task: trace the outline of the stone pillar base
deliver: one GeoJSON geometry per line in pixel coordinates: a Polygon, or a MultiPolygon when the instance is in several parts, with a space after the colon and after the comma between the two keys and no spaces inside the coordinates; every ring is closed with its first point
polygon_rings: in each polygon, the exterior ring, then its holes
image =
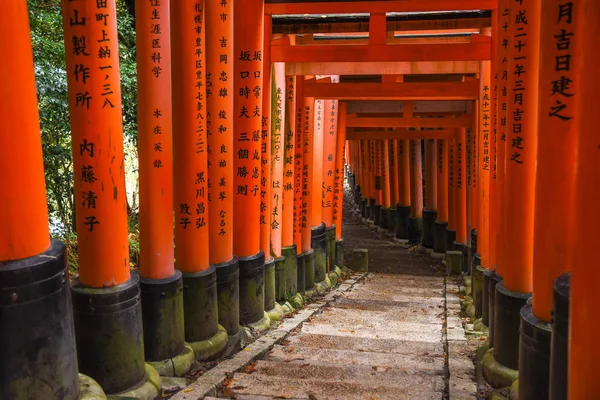
{"type": "Polygon", "coordinates": [[[262,250],[255,255],[248,257],[239,257],[239,294],[240,298],[239,309],[239,324],[244,325],[256,324],[264,318],[264,308],[265,256],[262,250]]]}
{"type": "Polygon", "coordinates": [[[434,249],[434,237],[435,223],[437,216],[437,211],[435,210],[423,209],[423,245],[427,248],[434,249]]]}
{"type": "Polygon", "coordinates": [[[570,282],[570,273],[565,273],[555,280],[554,289],[554,302],[551,341],[549,400],[566,400],[568,396],[568,360],[569,314],[570,282]]]}
{"type": "Polygon", "coordinates": [[[446,236],[447,234],[446,229],[449,223],[445,222],[441,222],[436,220],[434,223],[434,249],[435,253],[444,254],[448,250],[447,245],[447,240],[446,236]]]}
{"type": "Polygon", "coordinates": [[[409,230],[408,228],[409,224],[408,220],[410,216],[410,206],[407,206],[398,204],[396,207],[396,238],[401,239],[409,239],[409,230]]]}
{"type": "Polygon", "coordinates": [[[483,295],[484,291],[485,269],[480,266],[473,269],[472,278],[472,296],[475,309],[475,318],[481,318],[482,314],[483,295]]]}
{"type": "Polygon", "coordinates": [[[448,275],[460,275],[462,272],[462,267],[463,259],[461,251],[452,250],[446,252],[446,266],[448,275]]]}
{"type": "Polygon", "coordinates": [[[494,388],[503,388],[511,386],[518,377],[518,370],[508,368],[497,361],[494,356],[494,349],[490,348],[485,354],[482,361],[482,373],[485,380],[494,388]]]}
{"type": "Polygon", "coordinates": [[[193,351],[196,360],[201,362],[213,360],[221,356],[224,352],[228,342],[228,336],[225,328],[218,324],[217,331],[213,336],[201,341],[187,343],[193,351]]]}
{"type": "Polygon", "coordinates": [[[421,244],[423,237],[423,222],[422,218],[418,218],[410,216],[408,220],[408,238],[410,243],[414,245],[415,244],[421,244]]]}
{"type": "Polygon", "coordinates": [[[353,249],[353,271],[368,272],[369,268],[368,249],[353,249]]]}

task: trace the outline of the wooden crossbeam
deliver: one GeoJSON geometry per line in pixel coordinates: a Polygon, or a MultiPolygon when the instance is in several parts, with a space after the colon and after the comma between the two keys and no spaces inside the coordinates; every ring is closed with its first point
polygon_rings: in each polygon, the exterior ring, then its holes
{"type": "Polygon", "coordinates": [[[469,128],[472,126],[473,118],[470,114],[465,116],[457,117],[429,118],[421,118],[417,117],[407,118],[391,118],[381,117],[365,118],[348,116],[346,120],[348,128],[469,128]]]}
{"type": "Polygon", "coordinates": [[[286,75],[302,75],[306,76],[315,75],[397,75],[444,74],[474,74],[479,73],[480,66],[480,62],[474,61],[448,61],[444,62],[362,62],[358,63],[352,62],[325,62],[297,63],[286,63],[286,75]]]}
{"type": "Polygon", "coordinates": [[[346,140],[365,140],[369,139],[374,140],[394,140],[417,139],[450,139],[456,137],[456,129],[424,130],[419,130],[399,129],[383,131],[382,130],[358,131],[351,129],[347,129],[346,140]]]}
{"type": "Polygon", "coordinates": [[[389,62],[416,61],[479,61],[490,60],[491,54],[491,38],[488,38],[469,43],[433,44],[422,45],[412,44],[386,44],[352,45],[306,45],[300,46],[272,45],[271,50],[271,56],[272,62],[389,62]]]}
{"type": "MultiPolygon", "coordinates": [[[[463,43],[470,43],[470,38],[466,36],[460,37],[447,37],[442,36],[438,37],[408,38],[392,38],[387,41],[390,44],[415,44],[419,45],[440,44],[463,43]]],[[[333,45],[340,44],[347,45],[365,45],[369,44],[369,38],[361,39],[316,39],[311,35],[303,35],[297,37],[297,45],[333,45]]]]}
{"type": "Polygon", "coordinates": [[[284,2],[280,0],[265,0],[265,15],[292,14],[322,14],[367,13],[412,12],[451,11],[480,10],[489,10],[497,8],[497,0],[391,0],[369,1],[298,1],[292,2],[288,1],[284,2]]]}
{"type": "MultiPolygon", "coordinates": [[[[472,28],[479,29],[491,26],[491,18],[486,17],[480,18],[468,18],[433,20],[413,20],[387,21],[387,31],[415,31],[445,29],[468,29],[472,28]]],[[[274,23],[273,28],[273,33],[290,34],[321,33],[365,32],[369,32],[369,25],[368,21],[362,22],[326,22],[322,23],[309,21],[301,22],[295,21],[288,23],[274,23]]]]}
{"type": "Polygon", "coordinates": [[[313,97],[320,99],[359,100],[469,100],[478,99],[479,83],[473,79],[465,82],[426,82],[392,83],[322,83],[314,84],[306,83],[304,89],[304,96],[313,97]]]}

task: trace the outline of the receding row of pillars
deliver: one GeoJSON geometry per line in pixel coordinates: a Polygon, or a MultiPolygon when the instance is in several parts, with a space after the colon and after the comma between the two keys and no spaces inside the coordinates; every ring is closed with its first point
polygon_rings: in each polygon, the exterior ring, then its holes
{"type": "Polygon", "coordinates": [[[3,101],[1,115],[5,121],[0,152],[4,172],[0,184],[8,190],[0,198],[0,354],[0,398],[76,399],[81,393],[78,371],[96,381],[105,393],[138,396],[138,387],[149,387],[149,393],[161,394],[153,375],[184,375],[194,362],[214,359],[240,350],[247,338],[245,327],[263,331],[275,320],[303,305],[305,299],[325,292],[338,282],[343,264],[342,211],[344,177],[346,103],[335,100],[323,100],[302,96],[305,79],[339,80],[337,76],[319,77],[285,76],[285,64],[270,62],[271,18],[264,15],[264,1],[145,1],[136,2],[140,202],[140,274],[130,271],[122,116],[121,98],[115,1],[74,0],[62,2],[70,112],[79,262],[78,276],[69,283],[64,243],[50,240],[27,0],[2,2],[0,31],[11,38],[0,45],[3,101]]]}

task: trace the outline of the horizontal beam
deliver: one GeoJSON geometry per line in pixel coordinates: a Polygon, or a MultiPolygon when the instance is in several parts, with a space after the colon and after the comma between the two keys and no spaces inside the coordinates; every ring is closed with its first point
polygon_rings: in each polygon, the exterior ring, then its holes
{"type": "Polygon", "coordinates": [[[434,82],[418,83],[416,82],[406,83],[332,83],[304,84],[304,96],[321,99],[354,100],[455,100],[473,100],[478,98],[479,94],[479,83],[475,80],[469,80],[465,82],[434,82]]]}
{"type": "Polygon", "coordinates": [[[491,39],[489,38],[468,43],[434,44],[421,45],[411,44],[349,45],[309,45],[297,46],[275,45],[271,47],[271,56],[272,62],[389,62],[416,61],[477,61],[490,60],[491,54],[491,39]]]}
{"type": "MultiPolygon", "coordinates": [[[[365,113],[402,113],[404,110],[404,101],[349,101],[347,105],[347,112],[360,114],[365,113]]],[[[415,101],[413,104],[413,109],[414,113],[443,112],[458,112],[467,113],[467,101],[415,101]]]]}
{"type": "Polygon", "coordinates": [[[265,14],[269,15],[286,14],[337,14],[360,13],[417,12],[446,11],[481,10],[489,10],[497,8],[497,0],[390,0],[368,1],[295,1],[265,0],[265,14]]]}
{"type": "Polygon", "coordinates": [[[429,130],[419,130],[399,129],[383,131],[382,130],[364,131],[356,131],[352,129],[347,129],[346,140],[385,140],[426,139],[451,139],[456,137],[456,129],[429,130]]]}
{"type": "Polygon", "coordinates": [[[410,118],[393,118],[379,117],[365,118],[350,116],[346,117],[346,124],[348,128],[469,128],[472,126],[473,118],[470,114],[465,116],[457,117],[433,118],[420,118],[416,117],[410,118]]]}
{"type": "Polygon", "coordinates": [[[331,75],[335,74],[342,75],[402,75],[425,74],[479,74],[480,62],[474,61],[448,61],[446,62],[361,62],[357,63],[353,62],[330,62],[292,63],[286,63],[286,75],[292,76],[295,75],[331,75]]]}
{"type": "MultiPolygon", "coordinates": [[[[470,38],[466,36],[458,37],[447,37],[441,36],[439,37],[407,38],[399,37],[401,38],[391,38],[387,39],[387,43],[392,44],[415,44],[420,45],[462,43],[470,43],[470,38]]],[[[369,45],[369,38],[352,39],[352,37],[336,39],[316,39],[310,35],[297,36],[297,45],[369,45]]]]}
{"type": "MultiPolygon", "coordinates": [[[[367,16],[366,21],[348,22],[324,22],[308,20],[298,21],[291,20],[279,23],[276,18],[273,22],[273,34],[296,34],[319,33],[357,33],[369,31],[369,21],[367,16]]],[[[411,20],[387,21],[387,31],[422,31],[444,29],[481,29],[487,27],[491,27],[491,18],[487,17],[479,18],[440,19],[428,20],[411,20]]]]}

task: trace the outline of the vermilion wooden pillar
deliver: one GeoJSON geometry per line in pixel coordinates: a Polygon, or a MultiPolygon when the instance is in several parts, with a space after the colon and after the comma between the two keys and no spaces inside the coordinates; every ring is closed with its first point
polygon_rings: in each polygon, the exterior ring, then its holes
{"type": "Polygon", "coordinates": [[[379,226],[383,199],[383,160],[382,140],[373,140],[373,162],[374,174],[375,190],[374,194],[375,204],[372,209],[372,214],[371,218],[374,222],[375,225],[379,226]]]}
{"type": "Polygon", "coordinates": [[[303,96],[304,76],[296,76],[295,86],[296,100],[294,151],[294,243],[296,247],[297,255],[297,264],[298,274],[297,283],[299,292],[304,294],[305,288],[305,262],[303,242],[303,227],[304,223],[303,202],[304,169],[303,165],[304,137],[304,100],[303,96]]]}
{"type": "MultiPolygon", "coordinates": [[[[193,359],[193,352],[185,348],[182,279],[181,272],[174,269],[173,194],[173,154],[171,88],[171,37],[169,5],[168,0],[152,7],[149,2],[139,1],[136,5],[136,33],[138,93],[138,137],[140,204],[140,264],[145,356],[147,361],[160,361],[170,359],[185,351],[188,358],[193,359]],[[162,28],[158,33],[147,28],[154,22],[160,22],[162,28]],[[162,44],[160,50],[152,47],[153,40],[162,44]],[[157,109],[162,115],[158,121],[154,114],[157,109]],[[164,296],[156,296],[155,292],[162,292],[164,296]]],[[[187,34],[193,34],[193,19],[189,17],[187,34]]],[[[187,91],[193,91],[193,80],[187,75],[187,91]]],[[[183,173],[176,175],[187,178],[186,183],[191,183],[190,174],[183,173]]],[[[185,205],[193,204],[182,198],[177,198],[185,205]]],[[[194,49],[193,45],[187,40],[188,49],[194,49]]]]}
{"type": "Polygon", "coordinates": [[[389,216],[391,205],[391,200],[390,163],[390,151],[389,140],[383,140],[381,144],[382,152],[382,200],[382,208],[380,212],[380,228],[387,229],[390,227],[389,216]]]}
{"type": "Polygon", "coordinates": [[[424,139],[425,149],[425,194],[423,216],[423,244],[425,247],[433,249],[434,245],[434,224],[437,217],[437,151],[436,139],[424,139]]]}
{"type": "Polygon", "coordinates": [[[262,93],[264,28],[264,0],[251,0],[234,3],[234,39],[234,65],[233,78],[235,95],[232,113],[233,129],[233,194],[234,198],[233,211],[233,251],[239,258],[239,317],[241,325],[254,324],[260,321],[270,322],[264,312],[264,292],[255,288],[264,288],[265,274],[264,270],[265,254],[261,247],[260,241],[261,165],[261,135],[263,106],[262,93]]]}
{"type": "Polygon", "coordinates": [[[285,257],[286,283],[286,289],[289,296],[293,296],[299,300],[298,307],[302,302],[302,296],[294,296],[298,291],[298,281],[297,277],[298,273],[297,250],[294,240],[295,224],[295,206],[294,202],[295,190],[294,186],[295,182],[295,147],[296,135],[298,135],[297,126],[296,107],[296,82],[297,80],[295,76],[288,76],[286,79],[285,127],[284,138],[284,168],[282,186],[283,193],[282,194],[283,198],[281,210],[282,216],[282,256],[285,257]]]}
{"type": "Polygon", "coordinates": [[[444,254],[447,248],[446,229],[448,225],[448,207],[449,201],[448,186],[449,182],[448,177],[448,139],[439,139],[437,142],[437,161],[436,165],[437,183],[437,218],[435,222],[434,233],[434,252],[440,254],[444,254]]]}
{"type": "Polygon", "coordinates": [[[539,55],[539,31],[541,0],[511,4],[509,32],[513,38],[507,54],[513,65],[509,67],[508,81],[509,95],[507,113],[508,125],[506,152],[505,198],[506,204],[506,242],[503,275],[504,280],[496,285],[494,332],[494,357],[500,364],[513,369],[518,369],[519,350],[514,339],[514,334],[519,328],[519,313],[530,296],[532,281],[534,201],[535,195],[535,172],[538,128],[537,123],[539,55]]]}
{"type": "Polygon", "coordinates": [[[456,228],[457,224],[456,219],[456,156],[456,145],[457,139],[452,138],[448,142],[448,224],[446,228],[446,251],[453,250],[456,237],[456,228]]]}
{"type": "Polygon", "coordinates": [[[414,244],[419,244],[422,240],[423,191],[422,166],[422,141],[419,139],[410,141],[410,161],[411,199],[410,214],[408,228],[408,237],[410,242],[414,244]]]}
{"type": "MultiPolygon", "coordinates": [[[[141,308],[138,275],[130,272],[125,175],[123,151],[123,133],[116,11],[115,0],[105,2],[63,1],[63,23],[66,52],[66,65],[71,124],[77,224],[79,264],[79,277],[72,284],[74,315],[79,371],[95,379],[108,394],[127,391],[143,383],[146,379],[141,308]],[[126,302],[131,304],[126,310],[118,306],[126,302]],[[122,336],[129,337],[127,341],[119,340],[122,336]],[[74,46],[74,37],[78,44],[74,46]]],[[[156,119],[159,124],[163,116],[159,109],[156,119]]]]}
{"type": "Polygon", "coordinates": [[[302,124],[302,160],[303,164],[302,175],[302,249],[304,253],[305,271],[305,288],[311,295],[315,282],[315,251],[312,247],[312,205],[314,170],[314,132],[315,112],[314,114],[315,100],[313,97],[303,97],[302,124]]]}
{"type": "MultiPolygon", "coordinates": [[[[334,274],[335,258],[336,228],[333,221],[334,201],[335,171],[336,157],[336,143],[338,132],[338,114],[339,102],[336,100],[325,100],[324,104],[323,123],[324,127],[323,136],[323,150],[322,161],[323,167],[321,183],[321,195],[322,219],[326,229],[326,271],[333,285],[337,283],[337,274],[334,274]]],[[[333,83],[337,82],[339,77],[335,76],[331,78],[333,83]]]]}
{"type": "Polygon", "coordinates": [[[454,250],[463,252],[463,260],[462,264],[463,272],[468,272],[467,261],[467,186],[466,171],[467,167],[466,146],[466,129],[461,127],[457,132],[455,151],[455,169],[454,178],[455,186],[454,197],[456,236],[454,244],[454,250]]]}
{"type": "Polygon", "coordinates": [[[389,229],[395,236],[396,228],[396,209],[399,198],[398,175],[398,160],[397,156],[398,140],[389,140],[389,156],[390,164],[389,162],[390,180],[390,207],[388,219],[389,219],[389,229]]]}
{"type": "MultiPolygon", "coordinates": [[[[344,266],[344,245],[342,233],[344,189],[344,145],[346,142],[346,125],[347,103],[340,100],[338,112],[338,131],[336,139],[335,177],[334,190],[334,199],[333,222],[336,228],[336,245],[335,266],[341,268],[344,266]]],[[[355,157],[349,157],[346,153],[346,159],[353,159],[354,171],[358,170],[359,163],[355,157]]],[[[351,146],[351,153],[357,154],[356,149],[359,142],[355,141],[349,143],[351,146]]]]}
{"type": "Polygon", "coordinates": [[[396,237],[404,240],[408,239],[408,220],[411,210],[411,186],[410,163],[410,149],[409,140],[398,140],[398,148],[396,152],[398,163],[398,175],[399,197],[398,203],[396,207],[396,237]]]}
{"type": "Polygon", "coordinates": [[[74,328],[65,250],[64,244],[50,240],[39,117],[38,116],[34,68],[27,1],[20,0],[0,3],[0,32],[6,40],[0,41],[0,56],[3,61],[0,67],[0,116],[3,122],[0,151],[0,184],[3,189],[0,198],[0,300],[0,358],[0,398],[18,398],[25,395],[31,398],[58,398],[72,400],[79,398],[79,389],[74,328]]]}
{"type": "MultiPolygon", "coordinates": [[[[573,221],[575,225],[573,242],[570,310],[568,398],[574,400],[584,399],[592,397],[600,390],[600,381],[595,363],[599,356],[599,348],[594,345],[588,347],[587,343],[596,343],[599,322],[597,318],[597,309],[594,305],[598,294],[597,284],[600,272],[596,267],[594,250],[599,232],[600,212],[598,205],[598,188],[596,184],[600,170],[599,141],[597,128],[600,121],[600,113],[599,104],[595,99],[599,83],[597,68],[599,55],[597,38],[600,33],[597,17],[600,13],[600,3],[592,0],[573,1],[573,10],[569,4],[564,8],[559,22],[567,33],[572,32],[576,35],[573,39],[574,49],[563,47],[558,60],[571,63],[568,67],[575,68],[574,91],[577,95],[575,108],[559,110],[561,116],[572,116],[578,125],[577,132],[575,193],[573,221]],[[566,21],[576,23],[576,27],[564,26],[566,21]]],[[[556,99],[565,104],[562,96],[556,99]]],[[[554,101],[553,107],[562,106],[554,101]]],[[[566,64],[559,64],[561,68],[566,68],[566,64]]]]}
{"type": "MultiPolygon", "coordinates": [[[[554,0],[542,2],[541,23],[539,94],[539,107],[537,111],[539,136],[537,146],[534,217],[532,302],[521,309],[521,331],[519,374],[525,378],[524,384],[519,386],[519,394],[525,398],[540,395],[549,395],[551,387],[560,393],[566,394],[566,375],[554,378],[559,381],[550,385],[550,363],[554,282],[563,273],[570,270],[572,260],[569,253],[573,247],[573,228],[575,224],[573,202],[577,136],[576,129],[576,83],[583,78],[577,72],[577,63],[561,66],[560,60],[567,60],[572,54],[574,44],[582,39],[577,30],[580,15],[574,14],[573,4],[565,6],[563,2],[554,0]]],[[[559,308],[557,320],[561,317],[559,308]]],[[[564,357],[566,349],[561,349],[564,357]]]]}
{"type": "MultiPolygon", "coordinates": [[[[234,109],[235,91],[234,62],[224,62],[224,60],[234,60],[234,13],[235,5],[233,0],[223,2],[216,0],[207,0],[205,4],[206,40],[206,50],[207,128],[208,161],[209,229],[209,261],[216,266],[219,315],[219,322],[226,330],[232,341],[237,341],[241,331],[239,327],[239,260],[233,253],[233,225],[234,197],[239,198],[238,187],[234,188],[234,163],[244,153],[235,154],[236,150],[240,151],[239,144],[239,135],[234,130],[234,124],[242,110],[234,109]]],[[[255,110],[244,110],[245,115],[252,119],[255,110]]]]}

